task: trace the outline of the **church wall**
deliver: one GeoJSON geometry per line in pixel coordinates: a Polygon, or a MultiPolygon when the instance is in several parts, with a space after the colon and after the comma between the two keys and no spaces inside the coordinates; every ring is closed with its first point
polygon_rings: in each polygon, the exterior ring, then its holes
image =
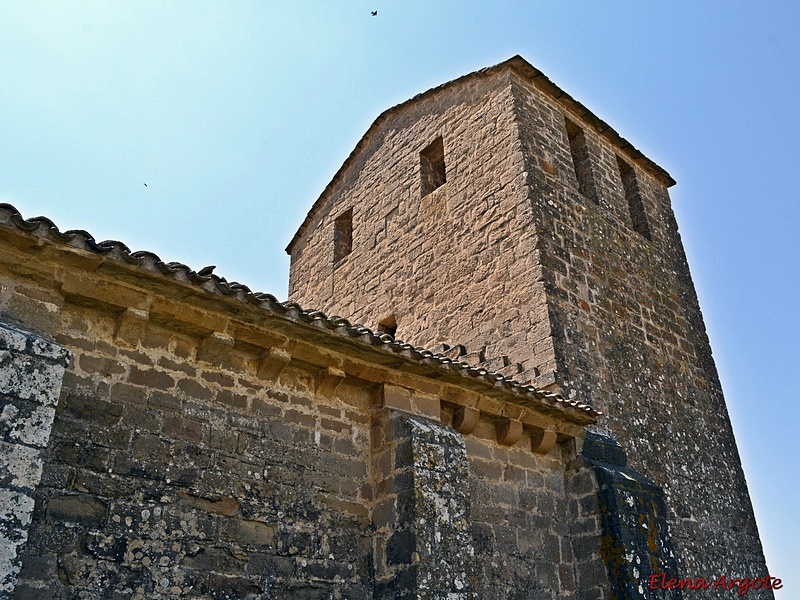
{"type": "Polygon", "coordinates": [[[346,386],[331,398],[315,394],[313,376],[289,367],[277,382],[266,384],[249,372],[235,351],[224,366],[195,362],[196,340],[158,327],[148,328],[136,348],[122,348],[113,341],[114,321],[91,310],[65,304],[61,317],[68,329],[55,335],[58,342],[73,349],[74,359],[66,375],[39,487],[16,597],[76,597],[80,592],[92,597],[171,598],[189,597],[242,598],[251,593],[304,597],[368,598],[371,590],[369,515],[370,490],[368,463],[370,390],[346,386]]]}
{"type": "MultiPolygon", "coordinates": [[[[19,544],[18,571],[9,578],[13,598],[392,598],[400,588],[418,598],[526,597],[534,588],[543,598],[571,597],[579,576],[566,534],[570,509],[565,482],[584,427],[593,417],[552,398],[509,392],[495,383],[404,358],[405,350],[388,351],[332,334],[316,321],[278,316],[256,305],[210,293],[196,274],[166,276],[150,263],[133,266],[112,251],[109,256],[79,248],[80,241],[7,223],[7,207],[0,209],[0,320],[60,346],[66,367],[50,433],[40,443],[42,478],[29,487],[32,509],[19,544]],[[460,406],[480,416],[475,431],[458,433],[450,426],[460,406]],[[559,443],[545,455],[536,455],[535,435],[552,431],[559,443]],[[503,424],[519,424],[522,436],[509,447],[498,440],[503,424]]],[[[584,534],[598,536],[597,514],[589,516],[584,534]]],[[[597,501],[592,481],[583,493],[597,501]]],[[[599,562],[598,552],[589,550],[587,561],[599,562]]]]}
{"type": "MultiPolygon", "coordinates": [[[[164,310],[168,299],[104,275],[91,276],[37,256],[5,252],[0,261],[0,305],[3,319],[49,338],[72,353],[57,403],[51,434],[42,455],[43,466],[25,542],[19,554],[21,565],[13,598],[174,598],[317,597],[370,598],[372,589],[371,564],[369,444],[372,385],[343,383],[328,393],[324,367],[304,362],[294,347],[294,359],[274,381],[258,369],[270,371],[243,333],[232,340],[208,330],[226,321],[225,311],[201,310],[188,301],[173,320],[164,310]],[[151,305],[139,327],[125,325],[129,310],[118,305],[137,301],[151,305]]],[[[179,284],[172,292],[187,296],[179,284]]],[[[67,253],[65,263],[77,260],[67,253]]]]}
{"type": "Polygon", "coordinates": [[[580,466],[570,466],[577,461],[573,444],[558,445],[545,458],[529,453],[530,440],[525,436],[511,447],[496,444],[493,428],[487,423],[466,439],[470,475],[471,529],[477,562],[478,597],[482,599],[573,598],[600,600],[606,596],[607,578],[605,566],[600,557],[600,524],[598,519],[597,486],[590,474],[580,466]]]}

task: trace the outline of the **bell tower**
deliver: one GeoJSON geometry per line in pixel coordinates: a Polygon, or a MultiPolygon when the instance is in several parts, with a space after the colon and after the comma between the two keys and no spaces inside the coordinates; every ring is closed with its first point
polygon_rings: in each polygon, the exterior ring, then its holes
{"type": "Polygon", "coordinates": [[[320,196],[286,250],[291,256],[290,299],[492,371],[578,398],[604,413],[597,429],[622,444],[630,465],[663,488],[679,571],[685,577],[761,576],[767,573],[751,504],[717,373],[668,194],[674,179],[521,57],[517,57],[434,88],[380,115],[320,196]]]}

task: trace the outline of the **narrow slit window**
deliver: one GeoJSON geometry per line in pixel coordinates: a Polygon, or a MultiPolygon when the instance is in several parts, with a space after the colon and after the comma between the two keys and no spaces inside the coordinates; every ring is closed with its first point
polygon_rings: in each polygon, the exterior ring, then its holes
{"type": "Polygon", "coordinates": [[[633,229],[647,239],[650,240],[651,236],[639,187],[633,167],[617,156],[617,161],[631,218],[633,229]]]}
{"type": "Polygon", "coordinates": [[[421,179],[421,188],[422,196],[425,196],[434,191],[446,183],[446,174],[444,156],[443,140],[440,136],[420,153],[421,179]]]}
{"type": "Polygon", "coordinates": [[[573,165],[579,188],[581,194],[596,204],[599,204],[594,181],[594,177],[585,135],[584,131],[577,125],[565,118],[566,129],[568,137],[573,165]]]}
{"type": "Polygon", "coordinates": [[[333,259],[335,264],[343,258],[352,252],[353,231],[352,208],[338,217],[334,223],[334,254],[333,259]]]}

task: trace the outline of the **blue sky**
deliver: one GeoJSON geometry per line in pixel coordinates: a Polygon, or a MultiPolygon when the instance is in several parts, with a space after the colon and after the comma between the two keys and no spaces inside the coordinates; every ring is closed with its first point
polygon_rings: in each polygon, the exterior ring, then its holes
{"type": "Polygon", "coordinates": [[[288,260],[283,250],[305,213],[379,112],[435,85],[520,54],[607,122],[678,180],[671,194],[732,417],[771,572],[787,583],[779,598],[800,597],[800,535],[797,428],[800,422],[797,386],[800,211],[798,207],[800,62],[800,2],[590,0],[468,2],[427,0],[220,2],[6,2],[0,3],[0,200],[14,204],[26,217],[44,214],[64,229],[85,228],[98,239],[120,239],[134,250],[145,249],[196,268],[215,263],[218,274],[286,299],[288,260]]]}

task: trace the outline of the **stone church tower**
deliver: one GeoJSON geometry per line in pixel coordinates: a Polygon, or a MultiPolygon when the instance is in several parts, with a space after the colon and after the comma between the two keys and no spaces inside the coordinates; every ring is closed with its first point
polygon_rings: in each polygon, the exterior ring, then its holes
{"type": "Polygon", "coordinates": [[[667,191],[674,179],[519,56],[502,63],[434,88],[380,114],[315,204],[286,250],[291,254],[290,299],[500,374],[584,401],[603,413],[596,428],[617,440],[628,455],[628,464],[663,488],[679,576],[713,578],[726,574],[761,576],[767,572],[744,476],[714,362],[667,191]]]}

